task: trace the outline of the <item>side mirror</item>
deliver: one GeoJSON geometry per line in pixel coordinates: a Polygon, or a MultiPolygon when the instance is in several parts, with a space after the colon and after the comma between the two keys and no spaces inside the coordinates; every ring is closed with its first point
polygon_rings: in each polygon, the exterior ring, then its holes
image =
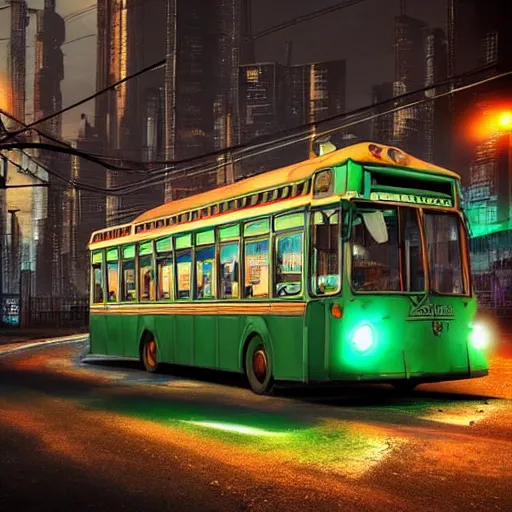
{"type": "Polygon", "coordinates": [[[356,208],[354,204],[347,200],[342,200],[342,224],[341,228],[342,232],[341,234],[343,242],[347,242],[350,238],[352,230],[352,226],[356,208]]]}

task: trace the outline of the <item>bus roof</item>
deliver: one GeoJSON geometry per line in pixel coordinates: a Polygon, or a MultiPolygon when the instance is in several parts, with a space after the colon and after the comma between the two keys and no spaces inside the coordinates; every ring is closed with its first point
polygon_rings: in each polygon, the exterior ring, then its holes
{"type": "Polygon", "coordinates": [[[398,164],[386,157],[388,149],[399,149],[389,146],[368,142],[363,142],[314,158],[279,169],[260,174],[235,183],[179,200],[174,200],[147,211],[136,218],[132,223],[139,223],[177,214],[183,211],[198,208],[204,205],[225,200],[298,181],[308,178],[321,168],[341,164],[350,159],[360,163],[391,165],[427,171],[459,179],[459,175],[453,172],[408,155],[406,164],[398,164]],[[383,149],[381,158],[377,157],[368,149],[372,144],[383,149]]]}

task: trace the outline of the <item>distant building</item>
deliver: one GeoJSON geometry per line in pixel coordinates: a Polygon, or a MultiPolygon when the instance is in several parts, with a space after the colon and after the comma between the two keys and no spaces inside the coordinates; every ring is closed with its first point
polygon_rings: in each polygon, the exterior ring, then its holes
{"type": "MultiPolygon", "coordinates": [[[[269,136],[283,129],[285,117],[284,112],[284,67],[276,63],[258,63],[245,65],[240,67],[240,91],[239,95],[240,107],[240,140],[242,144],[247,144],[259,137],[269,136]]],[[[242,163],[243,175],[249,175],[277,168],[285,163],[280,149],[268,152],[245,159],[242,163]]]]}
{"type": "MultiPolygon", "coordinates": [[[[424,55],[424,32],[427,26],[423,21],[404,15],[395,17],[395,40],[394,44],[395,60],[395,76],[393,96],[398,96],[418,90],[424,87],[425,78],[424,55]]],[[[421,107],[417,105],[394,112],[393,135],[394,144],[411,154],[422,158],[424,152],[421,107]]]]}
{"type": "MultiPolygon", "coordinates": [[[[301,65],[289,66],[285,72],[285,87],[286,95],[285,99],[286,123],[286,128],[292,128],[311,123],[317,123],[333,116],[342,114],[345,110],[346,72],[346,62],[342,60],[332,61],[301,65]]],[[[309,158],[309,140],[291,146],[285,151],[291,163],[309,158]]],[[[324,123],[320,124],[317,132],[339,125],[339,121],[332,123],[324,123]]]]}
{"type": "MultiPolygon", "coordinates": [[[[101,153],[124,160],[139,161],[151,161],[164,158],[164,68],[159,68],[128,81],[96,99],[96,115],[95,126],[102,144],[101,153]]],[[[123,0],[105,0],[98,3],[97,70],[97,90],[101,89],[165,58],[166,24],[166,0],[154,0],[142,2],[136,6],[123,0]]],[[[163,186],[142,188],[135,193],[119,196],[108,196],[107,201],[107,226],[129,221],[142,211],[163,202],[163,186]]],[[[121,172],[108,172],[107,183],[108,188],[125,186],[133,182],[133,175],[121,172]]]]}
{"type": "MultiPolygon", "coordinates": [[[[175,0],[169,3],[167,38],[167,62],[165,83],[166,113],[166,159],[170,160],[196,157],[217,150],[221,150],[239,143],[240,138],[239,128],[240,124],[239,105],[239,66],[253,60],[252,44],[249,40],[250,20],[249,0],[175,0]]],[[[234,179],[235,169],[225,158],[205,160],[205,167],[213,167],[210,171],[185,177],[170,175],[166,183],[165,199],[169,200],[206,190],[234,179]],[[221,167],[217,170],[213,168],[216,164],[221,167]]]]}
{"type": "MultiPolygon", "coordinates": [[[[422,111],[424,123],[424,145],[421,156],[427,161],[445,167],[449,167],[451,162],[450,155],[451,127],[450,104],[449,96],[444,96],[425,103],[422,107],[422,111]]],[[[424,37],[425,87],[446,81],[448,75],[447,46],[446,35],[441,29],[425,29],[424,37]]],[[[427,96],[434,96],[446,91],[446,88],[436,88],[429,91],[427,96]]]]}
{"type": "MultiPolygon", "coordinates": [[[[393,114],[383,114],[372,120],[372,140],[384,144],[393,144],[393,126],[394,118],[393,114]]],[[[386,82],[372,87],[372,105],[377,105],[374,110],[374,114],[382,113],[388,110],[392,107],[391,98],[392,100],[394,90],[392,82],[386,82]]]]}
{"type": "MultiPolygon", "coordinates": [[[[104,228],[106,221],[106,208],[105,197],[100,193],[80,188],[68,188],[62,206],[63,213],[62,230],[62,250],[63,266],[66,273],[64,277],[67,286],[66,295],[87,296],[89,288],[89,255],[87,247],[92,232],[104,228]]],[[[105,187],[107,172],[103,167],[76,156],[70,156],[70,171],[72,180],[83,185],[101,189],[105,187]]],[[[78,138],[72,145],[80,151],[95,154],[100,146],[96,130],[89,123],[86,116],[82,114],[78,138]]]]}

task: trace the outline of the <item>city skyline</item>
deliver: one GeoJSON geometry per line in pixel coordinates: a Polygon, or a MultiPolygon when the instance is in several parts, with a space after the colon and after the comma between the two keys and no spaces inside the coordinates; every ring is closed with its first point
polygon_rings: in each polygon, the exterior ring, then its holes
{"type": "MultiPolygon", "coordinates": [[[[400,2],[396,0],[366,0],[361,3],[333,13],[258,39],[255,43],[256,61],[284,63],[286,52],[286,41],[292,41],[291,64],[305,64],[330,60],[346,59],[347,64],[347,110],[371,104],[371,87],[381,82],[392,81],[394,76],[394,17],[399,14],[400,2]]],[[[96,92],[96,58],[97,10],[94,9],[66,23],[66,41],[74,41],[63,45],[65,75],[62,84],[63,106],[70,105],[96,92]]],[[[314,7],[306,0],[281,0],[278,5],[268,0],[253,1],[252,18],[253,33],[257,33],[277,24],[303,14],[339,3],[335,0],[318,0],[314,7]]],[[[411,17],[418,18],[434,28],[446,29],[446,1],[442,0],[425,6],[420,0],[408,0],[407,12],[411,17]]],[[[85,112],[90,119],[94,119],[94,101],[64,114],[63,119],[64,136],[69,139],[76,138],[81,113],[85,112]]],[[[56,0],[57,13],[65,18],[95,4],[90,0],[56,0]]],[[[9,16],[7,10],[0,13],[0,34],[8,36],[9,16]]],[[[0,58],[5,57],[2,61],[7,62],[7,43],[0,43],[0,58]]],[[[45,0],[29,0],[29,5],[39,9],[45,0]]],[[[27,72],[31,73],[31,53],[28,47],[27,72]]],[[[5,66],[1,71],[6,74],[5,66]]],[[[29,89],[27,97],[32,93],[29,89]]]]}

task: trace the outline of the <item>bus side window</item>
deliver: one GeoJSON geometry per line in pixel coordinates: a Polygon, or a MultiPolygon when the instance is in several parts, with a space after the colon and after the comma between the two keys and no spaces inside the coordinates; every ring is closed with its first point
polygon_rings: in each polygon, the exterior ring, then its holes
{"type": "Polygon", "coordinates": [[[244,296],[247,298],[265,298],[269,296],[269,239],[253,241],[246,241],[245,246],[245,292],[244,296]]]}
{"type": "Polygon", "coordinates": [[[93,288],[92,293],[93,299],[93,303],[104,303],[103,284],[103,275],[102,264],[98,263],[93,265],[92,270],[93,268],[93,288]]]}
{"type": "Polygon", "coordinates": [[[319,210],[312,212],[311,239],[311,289],[314,295],[326,295],[338,293],[341,288],[341,261],[339,243],[341,231],[339,209],[335,209],[319,210]]]}
{"type": "Polygon", "coordinates": [[[215,297],[215,281],[216,277],[214,272],[215,266],[215,249],[214,245],[209,247],[196,248],[196,297],[199,299],[205,298],[206,299],[215,297]]]}
{"type": "Polygon", "coordinates": [[[173,295],[173,288],[174,284],[173,273],[173,260],[172,255],[165,255],[165,257],[160,257],[157,261],[157,275],[158,279],[157,298],[158,301],[165,300],[171,300],[173,295]]]}
{"type": "Polygon", "coordinates": [[[122,293],[121,302],[130,302],[136,300],[135,271],[135,260],[131,260],[123,261],[122,268],[122,287],[121,289],[122,293]]]}
{"type": "Polygon", "coordinates": [[[139,260],[139,279],[140,301],[155,301],[155,279],[153,267],[152,263],[153,261],[153,257],[149,255],[147,256],[141,256],[139,260]]]}
{"type": "Polygon", "coordinates": [[[276,258],[274,288],[274,296],[279,297],[296,296],[301,294],[302,288],[303,250],[303,233],[295,233],[282,235],[276,238],[276,258]]]}
{"type": "Polygon", "coordinates": [[[177,277],[178,281],[177,286],[177,299],[189,299],[191,290],[192,258],[192,254],[190,250],[188,250],[177,254],[176,258],[177,266],[177,277]]]}
{"type": "Polygon", "coordinates": [[[220,284],[220,298],[239,298],[239,242],[234,242],[221,245],[220,250],[219,264],[220,284]]]}
{"type": "Polygon", "coordinates": [[[115,262],[107,262],[107,289],[108,291],[107,302],[117,302],[119,297],[118,296],[119,286],[118,279],[118,275],[119,265],[117,261],[115,262]]]}

